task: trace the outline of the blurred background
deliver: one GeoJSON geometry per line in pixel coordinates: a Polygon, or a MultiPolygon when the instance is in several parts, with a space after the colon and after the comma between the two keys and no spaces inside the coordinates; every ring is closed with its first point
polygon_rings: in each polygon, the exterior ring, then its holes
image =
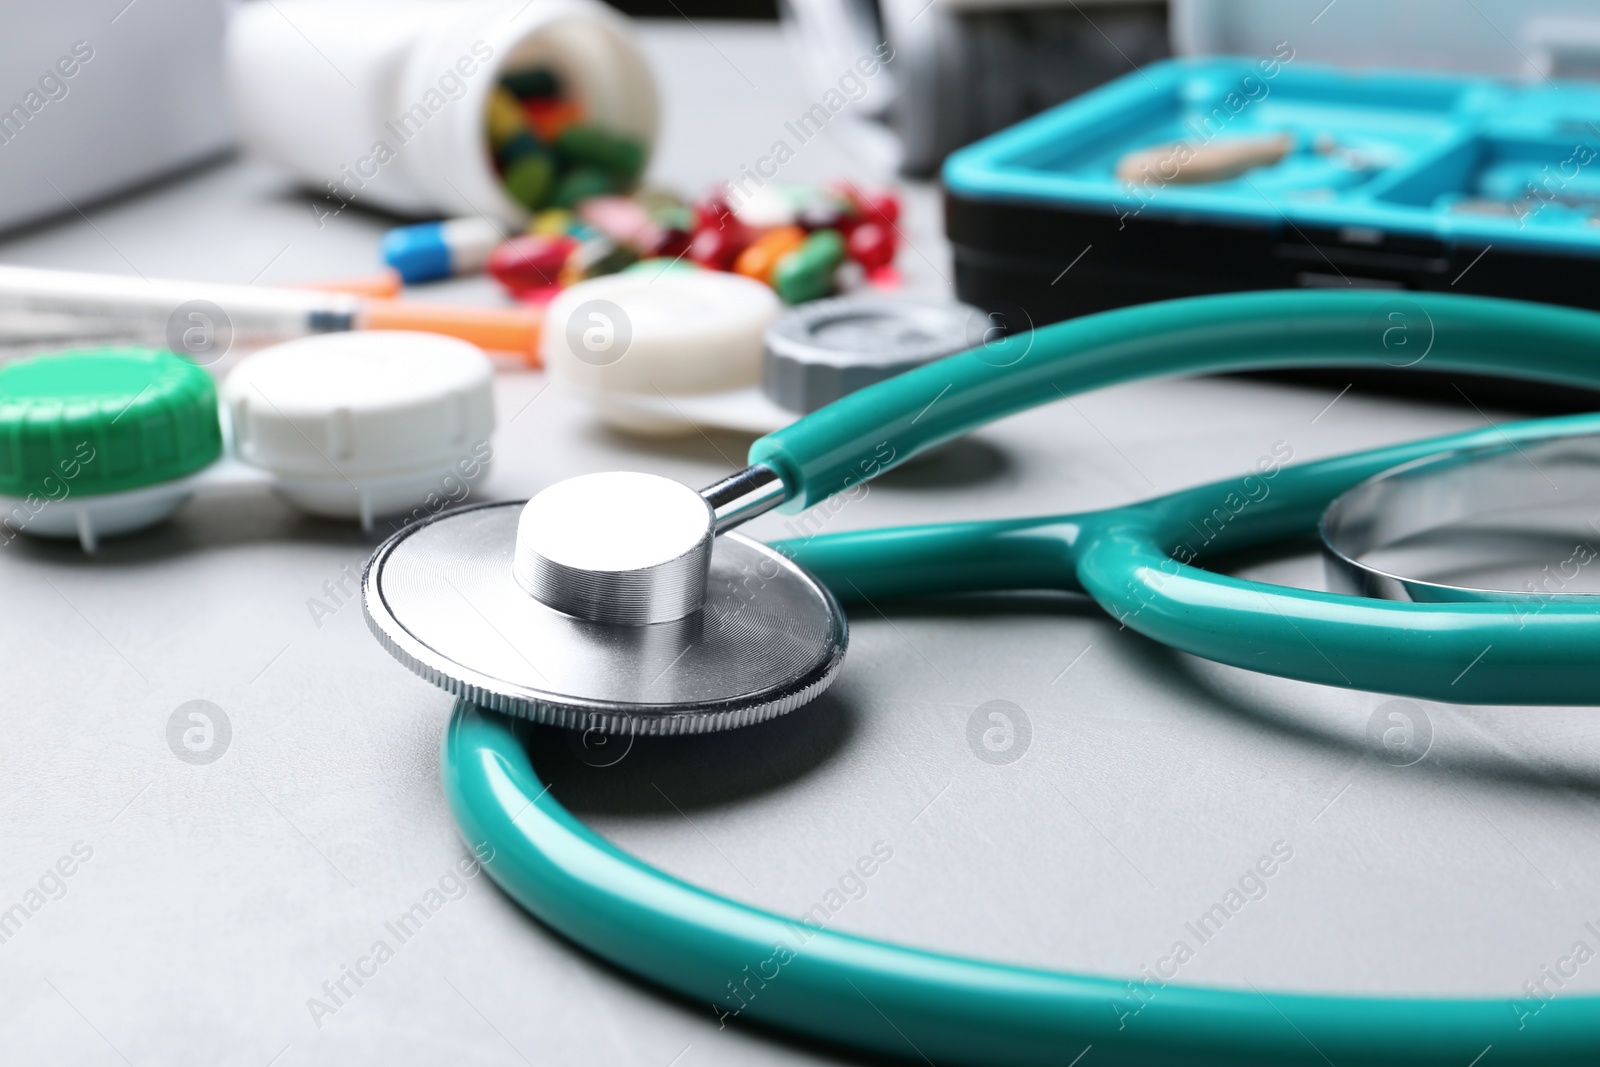
{"type": "MultiPolygon", "coordinates": [[[[875,81],[833,135],[872,166],[928,178],[951,150],[1167,55],[1264,54],[1277,42],[1293,36],[1300,58],[1361,69],[1404,68],[1474,72],[1521,79],[1584,78],[1600,75],[1600,11],[1584,0],[1419,0],[1401,5],[1374,0],[1065,0],[612,0],[616,9],[638,19],[680,26],[735,21],[781,23],[795,67],[812,91],[822,92],[854,58],[886,40],[896,53],[891,73],[875,81]]],[[[230,151],[237,139],[224,85],[222,42],[228,17],[240,0],[99,0],[71,6],[8,4],[0,67],[14,75],[1,171],[0,227],[13,228],[81,205],[230,151]],[[28,85],[78,39],[96,50],[79,78],[63,80],[66,94],[37,111],[16,112],[28,85]]]]}

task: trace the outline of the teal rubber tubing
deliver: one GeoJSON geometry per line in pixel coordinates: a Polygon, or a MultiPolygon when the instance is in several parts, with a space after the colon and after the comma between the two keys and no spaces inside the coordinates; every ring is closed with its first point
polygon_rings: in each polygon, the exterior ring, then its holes
{"type": "Polygon", "coordinates": [[[1600,434],[1600,414],[1584,414],[1479,429],[1280,469],[1268,478],[1254,472],[1134,505],[1100,512],[853,532],[774,542],[775,547],[818,576],[844,603],[961,592],[1051,589],[1086,593],[1119,622],[1170,647],[1234,666],[1320,684],[1463,704],[1586,705],[1600,702],[1600,613],[1581,601],[1409,604],[1306,590],[1227,577],[1173,559],[1179,545],[1189,562],[1202,562],[1313,534],[1327,502],[1353,485],[1401,463],[1455,449],[1530,443],[1562,436],[1600,434]]]}
{"type": "MultiPolygon", "coordinates": [[[[1403,462],[1450,449],[1599,431],[1592,415],[1469,432],[1284,469],[1268,484],[1258,475],[1214,483],[1143,504],[1096,514],[895,530],[782,542],[777,546],[822,578],[842,599],[1010,588],[1052,588],[1086,592],[1122,623],[1164,644],[1223,663],[1319,684],[1461,703],[1574,705],[1600,703],[1600,617],[1589,604],[1560,602],[1401,604],[1237,580],[1188,565],[1220,553],[1312,534],[1325,504],[1360,480],[1403,462]]],[[[1272,367],[1399,364],[1600,386],[1600,313],[1485,298],[1435,294],[1298,292],[1239,294],[1143,305],[1069,321],[954,356],[854,394],[754,443],[751,458],[777,468],[796,502],[806,506],[890,468],[918,451],[1000,416],[1112,382],[1163,375],[1272,367]]]]}
{"type": "Polygon", "coordinates": [[[1414,366],[1418,369],[1504,375],[1567,384],[1600,386],[1600,313],[1482,297],[1363,290],[1256,292],[1167,301],[1099,313],[1011,336],[946,358],[852,394],[752,443],[749,462],[770,464],[785,479],[792,508],[805,508],[901,463],[918,452],[1004,416],[1066,396],[1117,383],[1164,376],[1327,366],[1414,366]]]}
{"type": "Polygon", "coordinates": [[[481,855],[491,876],[511,897],[550,928],[613,964],[678,994],[724,1026],[757,1022],[830,1042],[920,1062],[1008,1067],[1069,1064],[1091,1045],[1083,1063],[1137,1067],[1354,1064],[1464,1067],[1491,1049],[1485,1064],[1594,1065],[1600,1043],[1600,997],[1556,996],[1531,1016],[1532,1005],[1505,999],[1370,998],[1194,987],[1069,974],[960,958],[807,926],[695,887],[631,857],[584,826],[562,807],[534,771],[515,721],[460,702],[447,731],[442,756],[444,790],[465,841],[481,855]]]}
{"type": "MultiPolygon", "coordinates": [[[[1536,1016],[1518,999],[1368,998],[1200,988],[1061,973],[958,958],[810,927],[699,889],[626,855],[567,813],[536,776],[514,721],[458,703],[441,756],[446,794],[463,836],[488,859],[490,876],[543,923],[604,959],[701,1004],[723,1022],[748,1020],[908,1060],[1001,1066],[1068,1063],[1092,1047],[1094,1062],[1141,1066],[1330,1063],[1460,1065],[1492,1053],[1494,1063],[1594,1064],[1600,1044],[1600,997],[1560,997],[1543,1003],[1536,1016]]],[[[1597,678],[1582,662],[1595,616],[1578,605],[1404,605],[1288,589],[1215,575],[1172,559],[1194,520],[1204,521],[1236,478],[1107,512],[823,536],[781,545],[848,600],[923,593],[1042,587],[1084,591],[1136,630],[1199,655],[1292,677],[1461,701],[1592,702],[1597,678]],[[1437,670],[1471,651],[1480,635],[1502,643],[1511,671],[1485,652],[1448,685],[1437,670]]],[[[1131,378],[1263,367],[1406,361],[1391,330],[1404,329],[1410,345],[1425,324],[1431,366],[1585,384],[1596,382],[1600,315],[1476,298],[1267,293],[1183,301],[1113,312],[1037,331],[1026,354],[1002,367],[1018,349],[962,354],[841,401],[753,445],[752,461],[773,463],[801,504],[813,503],[982,422],[1064,395],[1131,378]]],[[[1192,563],[1310,532],[1329,498],[1375,472],[1443,449],[1600,431],[1600,415],[1474,431],[1280,470],[1267,494],[1241,508],[1194,550],[1192,563]]]]}

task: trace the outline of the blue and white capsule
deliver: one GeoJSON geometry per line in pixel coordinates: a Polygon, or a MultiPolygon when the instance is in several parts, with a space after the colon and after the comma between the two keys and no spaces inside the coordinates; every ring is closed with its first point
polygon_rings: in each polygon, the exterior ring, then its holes
{"type": "Polygon", "coordinates": [[[437,280],[481,271],[492,250],[506,238],[495,225],[485,218],[474,216],[398,227],[385,234],[380,248],[385,263],[400,273],[404,282],[410,284],[437,280]]]}

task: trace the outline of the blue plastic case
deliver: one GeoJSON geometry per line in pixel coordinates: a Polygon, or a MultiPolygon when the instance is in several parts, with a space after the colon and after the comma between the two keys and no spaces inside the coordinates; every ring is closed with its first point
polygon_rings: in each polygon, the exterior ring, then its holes
{"type": "Polygon", "coordinates": [[[1600,308],[1600,87],[1573,84],[1517,86],[1481,78],[1395,73],[1360,74],[1304,64],[1286,43],[1268,57],[1174,60],[1152,65],[952,154],[944,166],[947,229],[954,247],[957,295],[963,300],[1037,324],[1126,304],[1205,293],[1300,286],[1375,287],[1463,292],[1600,308]],[[1208,184],[1172,183],[1166,163],[1131,184],[1116,177],[1116,165],[1129,151],[1182,142],[1188,149],[1286,133],[1295,145],[1281,162],[1208,184]]]}

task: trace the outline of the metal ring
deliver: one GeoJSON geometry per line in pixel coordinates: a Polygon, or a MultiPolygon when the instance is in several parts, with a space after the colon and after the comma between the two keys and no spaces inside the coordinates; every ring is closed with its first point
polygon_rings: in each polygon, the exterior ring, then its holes
{"type": "Polygon", "coordinates": [[[858,390],[981,343],[981,336],[973,336],[973,323],[991,324],[983,311],[964,303],[860,295],[811,302],[787,311],[768,328],[764,336],[763,390],[773,402],[792,412],[809,413],[858,390]]]}
{"type": "Polygon", "coordinates": [[[1521,446],[1514,443],[1443,452],[1391,468],[1352,487],[1329,504],[1319,524],[1327,578],[1331,591],[1381,599],[1427,603],[1475,602],[1514,603],[1563,601],[1593,603],[1597,593],[1561,591],[1571,576],[1562,576],[1554,590],[1549,587],[1514,590],[1457,585],[1405,576],[1364,562],[1362,557],[1420,534],[1471,519],[1587,500],[1595,500],[1600,511],[1600,435],[1574,435],[1521,446]]]}

